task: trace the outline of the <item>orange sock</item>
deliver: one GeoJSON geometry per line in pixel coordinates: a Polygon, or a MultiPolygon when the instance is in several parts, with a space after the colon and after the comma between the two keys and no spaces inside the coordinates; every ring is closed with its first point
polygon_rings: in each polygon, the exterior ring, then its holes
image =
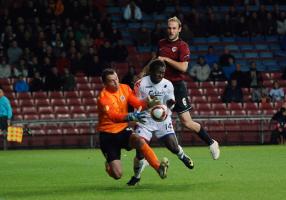
{"type": "Polygon", "coordinates": [[[160,163],[155,153],[154,152],[147,143],[145,143],[141,146],[140,150],[143,154],[145,158],[152,167],[157,170],[158,168],[159,170],[160,163]]]}

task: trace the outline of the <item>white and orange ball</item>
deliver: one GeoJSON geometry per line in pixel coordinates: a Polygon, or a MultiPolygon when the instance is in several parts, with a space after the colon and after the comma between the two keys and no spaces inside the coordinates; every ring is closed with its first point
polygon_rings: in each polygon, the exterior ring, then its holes
{"type": "Polygon", "coordinates": [[[161,122],[165,120],[167,118],[168,114],[168,109],[166,105],[158,104],[160,105],[155,105],[155,106],[151,108],[150,113],[151,116],[153,120],[158,121],[156,122],[161,122]]]}

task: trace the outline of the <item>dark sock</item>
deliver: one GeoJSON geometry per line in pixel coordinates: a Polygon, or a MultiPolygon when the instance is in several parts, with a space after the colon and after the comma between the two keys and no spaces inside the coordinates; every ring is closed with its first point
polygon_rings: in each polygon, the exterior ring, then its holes
{"type": "Polygon", "coordinates": [[[200,131],[197,133],[199,137],[209,145],[210,145],[214,142],[213,141],[208,134],[203,128],[201,125],[200,131]]]}

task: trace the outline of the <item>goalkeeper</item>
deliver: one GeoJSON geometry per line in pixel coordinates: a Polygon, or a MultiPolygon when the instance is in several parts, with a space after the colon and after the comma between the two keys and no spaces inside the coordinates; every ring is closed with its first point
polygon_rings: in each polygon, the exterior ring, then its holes
{"type": "Polygon", "coordinates": [[[104,70],[101,77],[104,85],[104,87],[99,95],[98,102],[98,115],[99,122],[97,128],[99,132],[100,147],[102,152],[106,159],[106,170],[109,175],[115,179],[120,179],[122,176],[122,168],[120,159],[121,155],[121,149],[131,150],[133,148],[140,152],[149,163],[158,173],[161,178],[167,178],[168,160],[166,157],[160,162],[154,152],[145,141],[135,134],[131,128],[128,128],[128,121],[144,121],[144,115],[140,112],[142,107],[144,108],[151,107],[158,103],[156,99],[147,98],[146,100],[140,100],[135,96],[130,87],[124,84],[120,84],[117,74],[113,69],[108,68],[104,70]],[[128,113],[128,103],[139,110],[132,113],[128,113]]]}

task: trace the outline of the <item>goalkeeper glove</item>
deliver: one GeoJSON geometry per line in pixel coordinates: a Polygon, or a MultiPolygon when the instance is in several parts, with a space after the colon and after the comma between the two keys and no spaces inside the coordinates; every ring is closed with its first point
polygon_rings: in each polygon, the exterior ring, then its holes
{"type": "Polygon", "coordinates": [[[132,113],[128,113],[126,120],[129,121],[134,121],[144,123],[146,122],[145,117],[146,119],[146,115],[143,113],[139,111],[135,111],[132,113]]]}

